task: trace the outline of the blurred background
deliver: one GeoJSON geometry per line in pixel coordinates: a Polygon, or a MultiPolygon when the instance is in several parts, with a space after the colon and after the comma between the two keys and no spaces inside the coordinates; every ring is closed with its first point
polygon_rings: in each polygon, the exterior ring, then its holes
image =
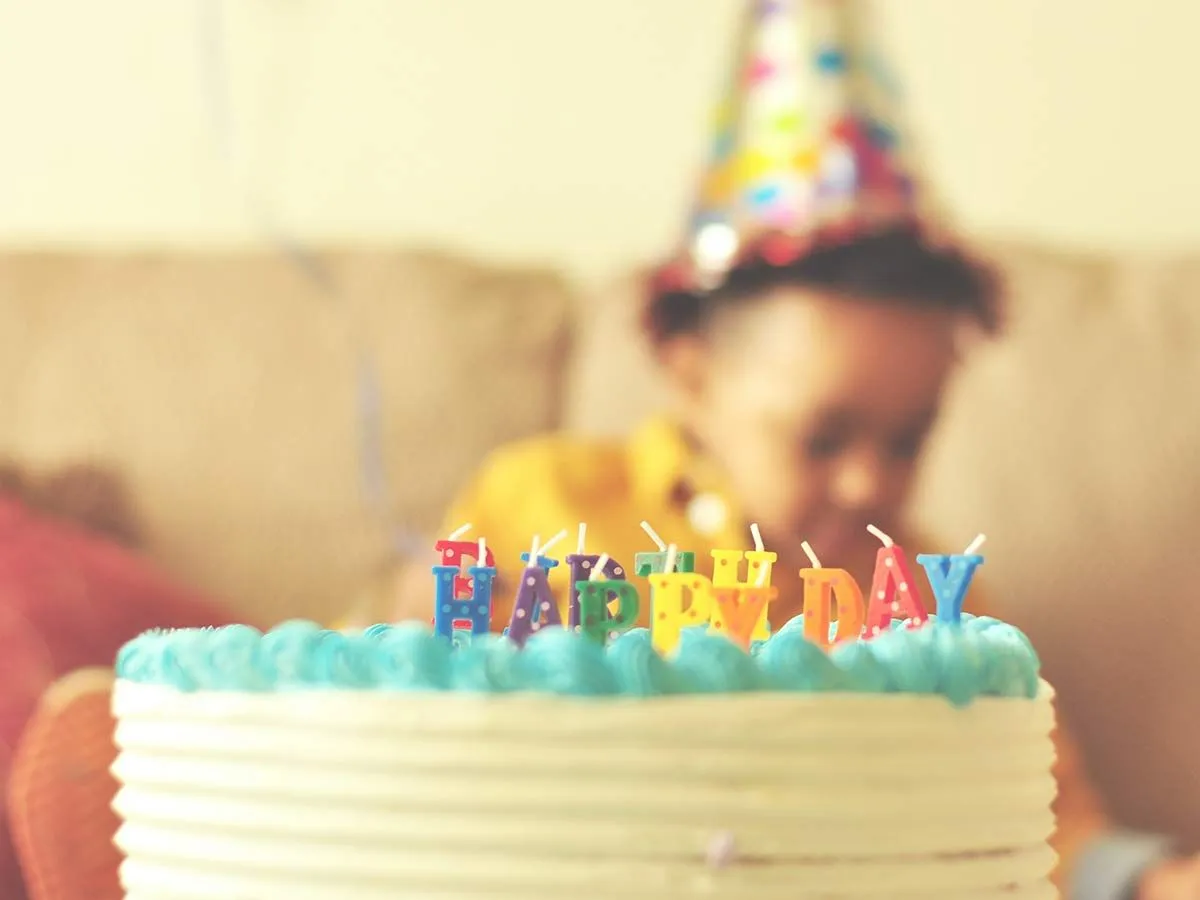
{"type": "MultiPolygon", "coordinates": [[[[425,541],[453,491],[493,446],[551,428],[620,435],[663,402],[634,325],[638,273],[674,247],[695,182],[710,105],[725,68],[741,0],[356,0],[44,2],[0,6],[0,455],[35,473],[87,461],[111,467],[126,483],[147,551],[167,570],[254,620],[337,617],[400,550],[425,541]]],[[[877,4],[926,170],[958,225],[1003,266],[1013,290],[1010,333],[972,358],[932,450],[917,511],[931,532],[963,545],[979,530],[989,533],[987,575],[1002,612],[1030,629],[1114,807],[1129,824],[1173,829],[1200,840],[1199,716],[1200,534],[1200,130],[1189,117],[1200,6],[1186,0],[1139,4],[1102,0],[884,0],[877,4]]]]}

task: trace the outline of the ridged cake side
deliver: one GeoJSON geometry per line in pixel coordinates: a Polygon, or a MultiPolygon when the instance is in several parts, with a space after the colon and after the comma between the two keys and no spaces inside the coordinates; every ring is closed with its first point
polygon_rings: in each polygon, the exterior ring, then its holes
{"type": "Polygon", "coordinates": [[[761,693],[633,698],[302,690],[275,693],[183,692],[161,685],[119,681],[114,696],[119,754],[114,770],[122,786],[114,805],[124,820],[116,841],[127,855],[121,877],[132,900],[195,898],[321,900],[404,898],[626,900],[630,898],[953,898],[957,900],[1050,898],[1053,762],[1051,691],[1044,683],[1035,699],[982,697],[959,709],[938,695],[761,693]]]}

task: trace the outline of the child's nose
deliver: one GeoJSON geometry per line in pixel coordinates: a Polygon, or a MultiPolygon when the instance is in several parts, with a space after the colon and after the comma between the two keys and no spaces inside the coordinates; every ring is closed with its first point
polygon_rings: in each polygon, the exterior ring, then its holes
{"type": "Polygon", "coordinates": [[[836,502],[841,508],[851,511],[863,511],[874,510],[886,505],[888,490],[887,465],[874,453],[865,451],[845,456],[835,475],[834,490],[836,502]]]}

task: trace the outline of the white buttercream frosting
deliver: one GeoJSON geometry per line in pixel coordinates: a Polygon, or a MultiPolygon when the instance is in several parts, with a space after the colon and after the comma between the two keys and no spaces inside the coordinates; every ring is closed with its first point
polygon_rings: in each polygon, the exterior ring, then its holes
{"type": "Polygon", "coordinates": [[[595,900],[638,898],[947,898],[970,900],[1056,897],[1049,883],[1053,752],[1051,691],[1044,683],[1036,699],[983,697],[959,709],[940,696],[775,693],[627,698],[309,690],[265,693],[197,692],[119,681],[115,689],[119,831],[126,896],[138,900],[376,900],[497,898],[595,900]]]}

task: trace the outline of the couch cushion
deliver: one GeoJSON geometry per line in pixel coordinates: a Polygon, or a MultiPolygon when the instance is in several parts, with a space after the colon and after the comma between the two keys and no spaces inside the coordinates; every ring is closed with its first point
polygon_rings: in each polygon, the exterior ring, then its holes
{"type": "Polygon", "coordinates": [[[432,527],[454,488],[494,444],[558,424],[560,369],[569,342],[569,293],[561,281],[546,272],[503,270],[439,254],[364,252],[329,255],[339,296],[325,296],[284,261],[265,255],[138,255],[10,254],[0,258],[0,392],[8,413],[0,422],[0,451],[30,465],[48,466],[89,457],[118,465],[138,503],[152,552],[169,568],[260,620],[299,615],[326,618],[343,609],[389,553],[391,535],[363,497],[357,381],[359,343],[368,348],[381,374],[384,450],[390,482],[389,515],[415,527],[432,527]]]}

